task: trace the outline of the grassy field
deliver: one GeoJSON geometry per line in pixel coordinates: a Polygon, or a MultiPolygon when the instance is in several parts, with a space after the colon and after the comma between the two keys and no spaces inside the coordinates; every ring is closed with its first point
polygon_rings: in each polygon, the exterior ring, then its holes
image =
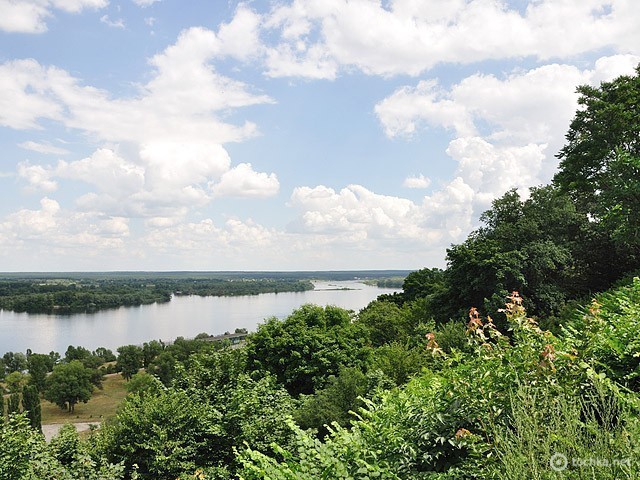
{"type": "Polygon", "coordinates": [[[100,422],[115,414],[117,408],[127,394],[126,387],[126,382],[120,374],[111,374],[105,376],[102,390],[95,389],[92,398],[86,403],[80,403],[75,405],[75,411],[71,414],[46,400],[42,400],[42,424],[72,423],[85,422],[100,422]]]}

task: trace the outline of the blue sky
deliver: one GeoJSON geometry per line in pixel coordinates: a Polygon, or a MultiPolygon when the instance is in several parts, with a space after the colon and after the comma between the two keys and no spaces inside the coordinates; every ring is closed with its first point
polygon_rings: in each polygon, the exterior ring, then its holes
{"type": "Polygon", "coordinates": [[[0,271],[81,270],[276,270],[416,268],[445,265],[446,248],[465,239],[491,201],[513,187],[525,195],[529,187],[549,182],[558,165],[555,157],[577,105],[575,88],[629,74],[640,61],[640,6],[636,0],[449,0],[298,0],[239,2],[192,0],[0,0],[0,271]]]}

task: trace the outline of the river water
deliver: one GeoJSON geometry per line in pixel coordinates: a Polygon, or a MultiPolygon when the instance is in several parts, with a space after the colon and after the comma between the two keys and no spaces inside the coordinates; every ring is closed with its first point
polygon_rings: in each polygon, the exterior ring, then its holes
{"type": "Polygon", "coordinates": [[[30,314],[0,310],[0,355],[7,351],[24,352],[29,348],[34,352],[47,353],[53,350],[63,355],[69,345],[82,346],[91,350],[101,346],[112,349],[128,344],[140,344],[153,339],[172,340],[179,336],[189,338],[203,332],[215,335],[241,328],[253,331],[264,319],[274,316],[282,319],[303,304],[333,305],[357,311],[383,293],[391,293],[398,290],[370,286],[354,281],[315,282],[316,289],[304,292],[274,293],[246,296],[220,297],[176,296],[169,303],[126,307],[90,313],[66,315],[30,314]]]}

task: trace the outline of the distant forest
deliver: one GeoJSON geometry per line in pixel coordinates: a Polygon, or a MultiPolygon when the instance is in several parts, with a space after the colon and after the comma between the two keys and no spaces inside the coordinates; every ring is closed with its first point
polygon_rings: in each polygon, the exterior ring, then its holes
{"type": "Polygon", "coordinates": [[[0,309],[31,313],[58,313],[62,314],[88,312],[119,307],[168,302],[173,295],[225,296],[254,295],[264,293],[297,292],[314,289],[311,279],[328,280],[373,279],[374,283],[410,272],[395,271],[299,272],[116,272],[50,273],[8,273],[0,275],[0,309]]]}

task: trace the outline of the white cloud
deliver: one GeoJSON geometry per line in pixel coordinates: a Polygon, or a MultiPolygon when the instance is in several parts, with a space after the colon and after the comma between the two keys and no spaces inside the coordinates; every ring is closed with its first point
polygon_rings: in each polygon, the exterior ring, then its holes
{"type": "Polygon", "coordinates": [[[633,0],[585,0],[581,2],[549,0],[530,2],[523,13],[506,3],[490,0],[459,0],[444,2],[437,0],[392,0],[388,2],[361,0],[354,1],[342,0],[295,0],[276,6],[266,17],[264,26],[279,35],[279,43],[267,49],[267,74],[271,76],[299,76],[311,78],[334,78],[339,68],[348,69],[356,68],[368,74],[385,76],[405,74],[418,75],[440,63],[474,63],[491,59],[534,57],[540,59],[565,58],[600,49],[611,48],[622,54],[634,51],[640,43],[640,12],[633,0]]]}
{"type": "Polygon", "coordinates": [[[122,247],[124,239],[129,235],[128,220],[120,217],[109,217],[87,213],[75,213],[64,210],[56,200],[45,197],[40,200],[40,210],[22,209],[7,216],[4,222],[0,223],[0,234],[18,250],[25,246],[30,248],[31,256],[46,251],[51,252],[57,249],[69,249],[74,250],[75,254],[94,254],[97,250],[118,248],[122,247]]]}
{"type": "Polygon", "coordinates": [[[291,205],[301,211],[297,227],[308,232],[341,235],[348,234],[354,240],[363,240],[369,237],[383,238],[388,237],[417,239],[421,238],[425,217],[421,208],[408,199],[377,194],[359,185],[350,185],[337,192],[330,188],[321,185],[313,188],[307,187],[297,187],[291,195],[291,205]]]}
{"type": "Polygon", "coordinates": [[[226,221],[223,227],[219,227],[210,219],[204,219],[198,222],[168,223],[153,221],[148,224],[151,229],[141,240],[143,244],[165,253],[186,252],[184,251],[199,252],[207,259],[213,256],[218,258],[229,255],[246,255],[247,251],[243,248],[254,249],[275,246],[279,233],[256,223],[250,219],[243,221],[233,218],[226,221]]]}
{"type": "Polygon", "coordinates": [[[17,171],[19,177],[27,181],[30,190],[38,191],[51,192],[56,190],[58,186],[55,181],[51,180],[51,176],[49,171],[40,165],[32,165],[27,162],[18,164],[17,171]]]}
{"type": "Polygon", "coordinates": [[[431,183],[430,179],[421,174],[417,176],[409,176],[404,180],[403,185],[404,187],[414,189],[423,189],[428,188],[431,183]]]}
{"type": "Polygon", "coordinates": [[[152,143],[144,144],[140,152],[140,156],[147,169],[147,186],[151,189],[170,189],[195,184],[206,184],[211,178],[218,178],[230,168],[230,157],[224,148],[217,144],[204,142],[198,143],[163,142],[157,141],[152,143]]]}
{"type": "Polygon", "coordinates": [[[160,1],[161,0],[133,0],[133,4],[134,3],[139,6],[145,8],[150,6],[160,1]]]}
{"type": "Polygon", "coordinates": [[[112,28],[116,28],[123,29],[125,28],[124,20],[121,18],[113,20],[110,19],[108,15],[104,15],[100,18],[100,22],[103,23],[112,28]]]}
{"type": "Polygon", "coordinates": [[[252,105],[273,102],[267,95],[253,95],[245,84],[217,74],[209,62],[215,55],[220,54],[220,45],[214,32],[200,28],[192,28],[182,33],[176,43],[151,59],[150,63],[156,70],[152,79],[141,88],[138,97],[113,99],[108,92],[89,86],[82,86],[80,81],[64,71],[53,67],[45,67],[33,60],[17,60],[0,65],[0,124],[18,129],[38,128],[38,119],[50,119],[60,121],[66,126],[91,133],[106,141],[144,143],[157,140],[198,141],[203,138],[216,143],[242,140],[256,134],[256,126],[248,122],[240,126],[230,125],[219,120],[215,113],[252,105]]]}
{"type": "Polygon", "coordinates": [[[47,30],[46,19],[53,16],[53,10],[58,9],[70,13],[78,13],[86,8],[100,9],[108,5],[108,0],[0,0],[0,30],[12,33],[42,33],[47,30]]]}
{"type": "Polygon", "coordinates": [[[106,7],[110,2],[107,0],[49,0],[48,2],[44,0],[44,3],[49,3],[52,7],[57,8],[70,13],[77,13],[81,12],[84,8],[90,8],[97,9],[106,7]]]}
{"type": "Polygon", "coordinates": [[[303,48],[298,48],[294,49],[289,45],[285,44],[277,47],[268,49],[266,62],[267,68],[267,75],[271,77],[302,77],[310,79],[327,79],[331,80],[336,78],[338,70],[338,64],[328,54],[325,47],[318,45],[314,45],[308,48],[303,44],[303,48]]]}
{"type": "Polygon", "coordinates": [[[231,22],[220,25],[217,35],[218,51],[219,55],[236,57],[241,60],[246,60],[257,55],[262,51],[262,47],[259,36],[262,17],[244,5],[242,3],[237,9],[231,22]]]}
{"type": "Polygon", "coordinates": [[[189,209],[206,205],[215,197],[231,196],[236,197],[266,197],[276,195],[280,186],[276,175],[256,172],[252,169],[250,164],[241,164],[231,169],[229,155],[220,145],[212,143],[155,142],[142,145],[138,156],[133,160],[128,160],[112,149],[103,148],[97,150],[89,157],[69,162],[61,160],[54,166],[32,165],[25,163],[19,165],[18,176],[27,182],[30,190],[49,192],[57,189],[59,179],[82,181],[96,190],[83,195],[77,199],[77,206],[84,211],[97,211],[112,215],[119,215],[135,217],[183,217],[189,209]]]}
{"type": "MultiPolygon", "coordinates": [[[[67,71],[30,60],[9,61],[0,65],[0,125],[19,130],[39,129],[52,124],[86,134],[96,145],[94,153],[45,166],[22,162],[15,172],[28,189],[48,193],[65,187],[65,181],[83,182],[86,193],[76,200],[76,213],[46,197],[38,210],[21,209],[0,221],[0,242],[8,246],[51,241],[51,249],[90,245],[125,253],[131,262],[156,252],[169,258],[187,250],[217,269],[221,258],[265,268],[301,267],[294,258],[305,258],[305,267],[370,266],[371,253],[412,266],[417,260],[416,252],[435,252],[425,264],[438,262],[447,243],[461,240],[475,225],[477,214],[510,187],[523,188],[548,181],[556,167],[555,154],[576,106],[575,85],[602,81],[631,71],[640,59],[628,54],[640,45],[639,12],[633,0],[532,1],[520,12],[505,2],[490,0],[392,0],[383,2],[366,0],[296,0],[278,3],[269,13],[261,15],[241,3],[231,20],[214,30],[199,27],[183,30],[176,42],[149,60],[150,70],[133,95],[123,96],[92,86],[67,71]],[[297,216],[288,232],[277,231],[252,220],[232,218],[218,225],[200,209],[221,196],[265,198],[277,194],[280,186],[276,173],[256,172],[248,162],[234,167],[223,144],[245,140],[257,134],[256,124],[233,121],[231,113],[242,107],[275,102],[272,98],[218,72],[213,65],[219,58],[260,63],[266,76],[330,79],[353,72],[379,76],[420,75],[440,63],[477,64],[487,59],[576,60],[581,53],[596,51],[620,53],[599,59],[591,70],[558,63],[501,75],[474,74],[448,87],[424,76],[397,90],[376,105],[375,112],[388,137],[416,137],[426,128],[445,129],[452,137],[446,152],[457,166],[450,180],[411,176],[402,183],[407,188],[433,188],[421,201],[379,194],[357,184],[336,190],[320,185],[296,187],[290,199],[297,216]],[[132,231],[143,224],[144,234],[130,239],[128,217],[133,219],[132,231]],[[611,2],[611,12],[602,7],[611,2]]],[[[47,19],[60,10],[71,12],[106,6],[106,0],[40,0],[36,2],[0,0],[0,30],[44,32],[47,19]]],[[[24,142],[22,148],[61,156],[66,151],[46,143],[24,142]]],[[[153,0],[133,0],[141,7],[152,5],[153,0]]]]}
{"type": "Polygon", "coordinates": [[[44,68],[34,60],[14,60],[0,65],[0,125],[16,129],[38,129],[37,119],[42,118],[57,120],[62,118],[63,109],[59,102],[52,98],[47,94],[50,84],[50,78],[58,75],[58,71],[54,68],[44,68]]]}
{"type": "Polygon", "coordinates": [[[422,80],[414,87],[405,86],[398,89],[391,95],[380,102],[375,107],[375,112],[382,124],[385,132],[389,137],[400,136],[410,136],[416,133],[421,123],[425,123],[429,125],[436,125],[462,133],[474,134],[475,130],[466,105],[457,103],[446,97],[447,93],[440,88],[435,80],[422,80]]]}
{"type": "Polygon", "coordinates": [[[256,197],[260,198],[273,196],[277,194],[279,190],[279,182],[275,173],[254,172],[250,163],[242,163],[223,174],[219,182],[215,184],[211,184],[211,188],[215,196],[245,197],[256,197]]]}
{"type": "MultiPolygon", "coordinates": [[[[233,109],[272,101],[268,96],[250,93],[247,85],[217,74],[210,61],[220,55],[244,55],[234,44],[240,31],[252,22],[250,12],[243,16],[241,7],[234,21],[222,27],[219,34],[203,28],[192,28],[182,32],[176,43],[149,60],[155,71],[149,82],[140,88],[137,96],[130,98],[114,98],[106,91],[83,84],[64,70],[42,66],[32,59],[0,64],[0,124],[19,129],[38,129],[40,120],[51,120],[84,132],[115,147],[97,150],[91,157],[57,165],[24,170],[21,175],[34,190],[51,191],[56,185],[55,178],[80,180],[96,188],[78,199],[78,206],[84,210],[106,211],[111,214],[137,216],[183,216],[188,209],[205,205],[213,199],[208,187],[220,181],[224,173],[228,174],[216,189],[216,195],[266,196],[276,194],[279,186],[275,174],[256,173],[242,164],[233,170],[223,143],[243,140],[256,134],[256,126],[248,121],[238,127],[219,119],[233,109]],[[116,155],[117,144],[123,146],[116,155]]],[[[25,144],[33,148],[42,148],[32,144],[25,144]]]]}
{"type": "Polygon", "coordinates": [[[31,141],[26,141],[18,144],[19,147],[24,149],[34,151],[42,154],[61,155],[66,155],[70,153],[67,149],[57,147],[46,142],[43,143],[31,141]]]}
{"type": "Polygon", "coordinates": [[[107,149],[99,149],[90,156],[81,160],[71,162],[59,161],[56,167],[51,172],[52,176],[82,181],[92,185],[100,191],[105,192],[123,199],[127,196],[135,193],[143,187],[145,171],[142,167],[128,162],[111,150],[107,149]]]}
{"type": "Polygon", "coordinates": [[[583,72],[571,65],[550,64],[525,72],[516,72],[501,79],[493,75],[473,74],[445,91],[435,80],[422,80],[414,87],[404,86],[376,105],[375,110],[388,137],[413,135],[423,126],[442,127],[450,130],[458,137],[478,135],[483,126],[489,125],[493,139],[503,141],[549,141],[552,136],[565,129],[577,106],[576,86],[588,82],[593,72],[587,71],[583,72]]]}
{"type": "Polygon", "coordinates": [[[548,182],[557,168],[557,160],[554,156],[563,144],[565,132],[577,107],[576,86],[582,84],[597,84],[603,80],[610,80],[623,73],[631,74],[640,57],[630,55],[618,55],[599,59],[592,70],[579,70],[576,66],[552,64],[526,71],[517,71],[500,79],[494,75],[474,74],[445,90],[435,80],[422,80],[414,87],[404,86],[377,104],[375,110],[385,132],[389,137],[418,135],[423,128],[446,128],[454,137],[446,151],[458,164],[455,175],[475,192],[470,200],[473,206],[469,213],[474,216],[490,206],[490,201],[512,188],[522,189],[548,182]]]}

